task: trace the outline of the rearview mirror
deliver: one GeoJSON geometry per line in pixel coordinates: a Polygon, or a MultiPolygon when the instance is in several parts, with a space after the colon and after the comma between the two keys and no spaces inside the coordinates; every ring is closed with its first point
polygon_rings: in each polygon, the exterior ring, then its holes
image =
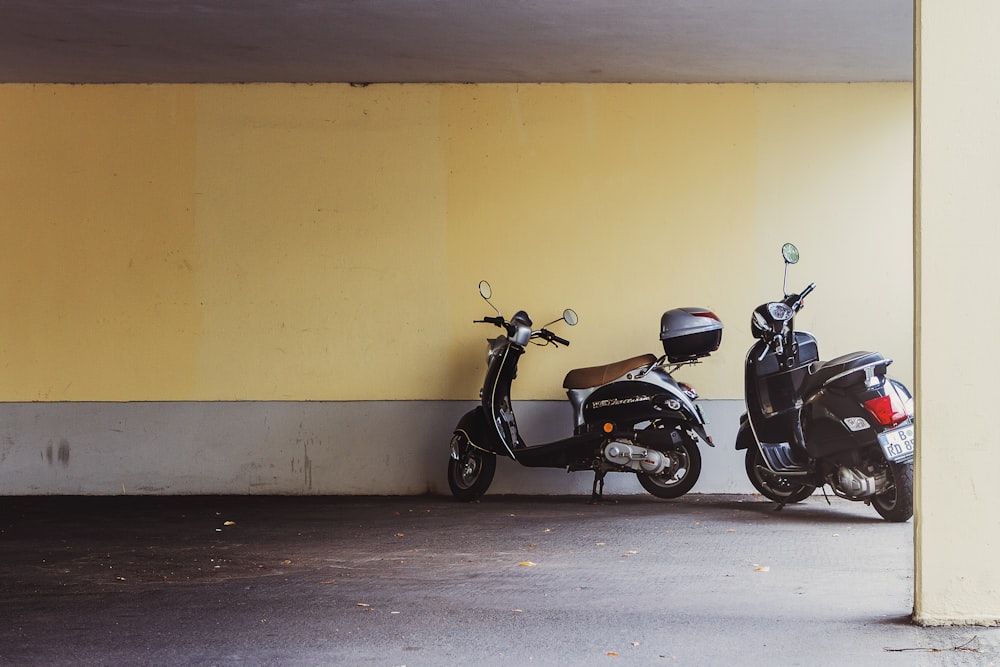
{"type": "Polygon", "coordinates": [[[570,309],[565,309],[563,315],[563,319],[567,324],[571,326],[575,326],[578,322],[578,315],[574,310],[570,309]]]}
{"type": "Polygon", "coordinates": [[[484,299],[490,299],[492,295],[492,290],[490,285],[487,281],[483,280],[479,284],[479,291],[481,295],[484,299]]]}
{"type": "Polygon", "coordinates": [[[796,246],[791,243],[785,243],[782,247],[782,255],[786,264],[796,264],[799,260],[799,252],[796,246]]]}

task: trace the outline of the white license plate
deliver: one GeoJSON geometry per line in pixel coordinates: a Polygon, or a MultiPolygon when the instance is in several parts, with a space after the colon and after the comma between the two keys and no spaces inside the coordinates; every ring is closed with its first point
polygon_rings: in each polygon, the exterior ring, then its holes
{"type": "Polygon", "coordinates": [[[906,427],[882,433],[878,435],[878,441],[887,460],[892,461],[898,461],[911,458],[915,448],[914,429],[913,425],[906,427]]]}

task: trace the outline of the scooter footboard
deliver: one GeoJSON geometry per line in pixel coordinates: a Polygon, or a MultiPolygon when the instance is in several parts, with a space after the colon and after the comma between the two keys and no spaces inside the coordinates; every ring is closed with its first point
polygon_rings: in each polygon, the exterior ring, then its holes
{"type": "Polygon", "coordinates": [[[517,451],[517,461],[527,467],[569,468],[576,467],[582,464],[584,468],[590,468],[589,462],[593,460],[600,450],[601,443],[605,438],[605,434],[599,433],[591,433],[571,437],[551,443],[531,447],[517,451]]]}

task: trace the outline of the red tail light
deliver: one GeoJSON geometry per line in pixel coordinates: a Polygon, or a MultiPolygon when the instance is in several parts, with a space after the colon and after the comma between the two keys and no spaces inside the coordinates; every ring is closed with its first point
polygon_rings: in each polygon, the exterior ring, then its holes
{"type": "Polygon", "coordinates": [[[864,402],[864,406],[881,425],[886,426],[892,426],[906,420],[907,416],[903,403],[894,390],[889,389],[888,394],[864,402]]]}

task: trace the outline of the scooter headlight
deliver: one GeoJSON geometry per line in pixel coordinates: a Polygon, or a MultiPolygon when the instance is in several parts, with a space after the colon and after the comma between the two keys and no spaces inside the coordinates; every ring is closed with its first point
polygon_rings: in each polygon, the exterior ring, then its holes
{"type": "Polygon", "coordinates": [[[772,319],[779,322],[784,322],[792,319],[794,312],[788,305],[783,302],[772,302],[767,304],[767,309],[772,319]]]}

